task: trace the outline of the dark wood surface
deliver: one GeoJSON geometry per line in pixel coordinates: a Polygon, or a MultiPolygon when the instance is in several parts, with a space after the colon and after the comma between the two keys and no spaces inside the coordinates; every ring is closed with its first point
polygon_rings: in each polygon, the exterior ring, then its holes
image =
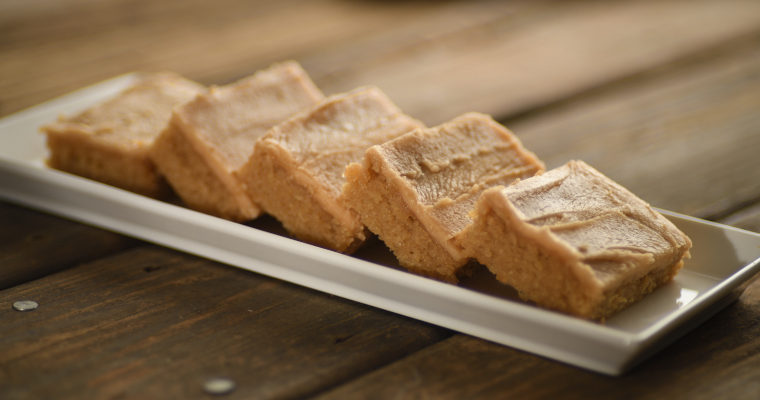
{"type": "MultiPolygon", "coordinates": [[[[299,0],[266,1],[8,0],[0,3],[0,112],[3,116],[92,83],[132,70],[173,70],[205,84],[229,83],[277,60],[298,59],[326,93],[333,93],[366,84],[378,85],[407,112],[432,125],[466,111],[489,112],[503,122],[551,167],[572,159],[584,159],[654,205],[760,232],[760,1],[399,1],[299,0]]],[[[99,398],[127,399],[208,398],[201,385],[209,377],[226,376],[238,383],[235,391],[221,398],[637,398],[760,399],[760,277],[744,284],[736,302],[622,377],[607,377],[352,302],[7,203],[0,203],[0,399],[99,398]],[[29,297],[41,305],[34,312],[14,312],[11,303],[29,297]]]]}

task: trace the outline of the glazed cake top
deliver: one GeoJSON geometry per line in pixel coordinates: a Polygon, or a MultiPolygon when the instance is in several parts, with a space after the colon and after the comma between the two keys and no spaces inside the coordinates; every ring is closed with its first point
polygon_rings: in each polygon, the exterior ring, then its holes
{"type": "Polygon", "coordinates": [[[580,269],[591,273],[602,287],[614,286],[620,282],[642,276],[658,266],[671,265],[681,260],[691,246],[691,240],[663,216],[638,197],[582,161],[571,161],[563,166],[503,188],[495,188],[484,193],[485,200],[504,217],[523,222],[512,224],[556,251],[567,259],[585,266],[580,269]]]}
{"type": "Polygon", "coordinates": [[[266,133],[270,128],[302,110],[325,98],[298,63],[294,62],[284,62],[270,67],[229,85],[218,87],[211,87],[208,92],[177,109],[174,118],[184,132],[193,134],[210,145],[210,149],[230,171],[238,170],[250,157],[255,141],[266,133]]]}
{"type": "Polygon", "coordinates": [[[276,126],[262,138],[261,145],[271,146],[288,151],[286,157],[301,170],[306,171],[336,198],[341,194],[345,180],[343,173],[348,163],[360,161],[368,147],[387,141],[412,130],[423,126],[420,122],[406,115],[377,87],[362,87],[349,92],[331,96],[317,105],[294,116],[288,120],[276,126]]]}
{"type": "Polygon", "coordinates": [[[408,203],[415,203],[419,207],[418,216],[423,223],[430,222],[428,230],[446,240],[456,235],[472,221],[469,214],[481,192],[489,187],[508,184],[516,179],[529,177],[543,170],[543,165],[534,154],[524,149],[519,139],[489,116],[478,113],[468,113],[433,128],[414,131],[382,145],[371,148],[367,153],[370,163],[379,169],[385,169],[387,174],[401,183],[402,192],[408,203]]]}
{"type": "Polygon", "coordinates": [[[174,107],[190,100],[205,89],[202,86],[173,73],[163,72],[164,73],[141,74],[137,82],[114,97],[90,108],[73,117],[59,117],[58,121],[42,127],[43,131],[50,134],[80,133],[95,136],[99,139],[116,145],[132,148],[150,145],[168,123],[174,107]]]}

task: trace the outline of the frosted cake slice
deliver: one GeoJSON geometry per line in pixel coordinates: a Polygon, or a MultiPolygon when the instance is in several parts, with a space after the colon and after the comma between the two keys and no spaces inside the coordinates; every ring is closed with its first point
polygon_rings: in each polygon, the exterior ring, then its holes
{"type": "Polygon", "coordinates": [[[434,128],[417,130],[381,145],[373,146],[367,151],[362,163],[352,163],[345,171],[347,182],[343,195],[350,206],[357,211],[365,225],[382,239],[393,252],[401,265],[411,271],[455,283],[461,268],[469,261],[455,239],[472,221],[469,214],[481,192],[491,186],[508,184],[519,178],[527,178],[543,170],[543,164],[530,152],[524,149],[518,138],[487,115],[469,113],[434,128]]]}
{"type": "Polygon", "coordinates": [[[208,92],[175,110],[168,127],[157,140],[152,153],[153,159],[172,187],[188,207],[234,221],[252,220],[260,214],[260,208],[248,198],[242,185],[233,174],[244,165],[252,154],[255,141],[265,133],[268,129],[299,111],[314,104],[323,99],[323,95],[300,66],[293,61],[272,66],[230,85],[210,88],[208,92]]]}
{"type": "Polygon", "coordinates": [[[487,266],[497,279],[514,287],[523,298],[544,307],[586,318],[602,320],[636,301],[673,278],[682,266],[691,244],[690,239],[665,218],[636,196],[583,162],[572,161],[563,166],[507,187],[492,188],[484,192],[477,205],[475,222],[463,235],[462,242],[469,254],[487,266]]]}
{"type": "Polygon", "coordinates": [[[421,127],[421,123],[403,113],[378,88],[368,87],[330,97],[311,109],[303,112],[276,126],[257,142],[252,158],[238,173],[239,179],[244,182],[252,199],[268,213],[278,219],[291,234],[302,240],[341,252],[350,253],[365,240],[365,229],[356,214],[347,208],[340,197],[345,180],[343,174],[347,164],[361,160],[367,148],[394,138],[413,129],[421,127]]]}
{"type": "Polygon", "coordinates": [[[50,155],[47,161],[50,167],[69,172],[152,197],[162,197],[169,192],[168,185],[158,173],[148,153],[155,139],[165,127],[170,119],[172,108],[189,100],[205,89],[202,86],[172,73],[140,74],[136,83],[112,98],[94,106],[73,117],[60,117],[58,121],[41,127],[42,132],[46,134],[50,155]]]}

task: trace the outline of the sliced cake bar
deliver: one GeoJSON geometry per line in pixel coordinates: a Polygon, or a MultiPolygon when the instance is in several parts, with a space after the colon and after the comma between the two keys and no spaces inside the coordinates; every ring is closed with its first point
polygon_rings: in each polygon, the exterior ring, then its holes
{"type": "Polygon", "coordinates": [[[212,88],[192,101],[176,109],[167,128],[157,140],[152,152],[153,159],[179,197],[191,208],[234,221],[251,220],[260,214],[260,209],[247,195],[242,185],[233,174],[246,163],[253,152],[254,144],[268,129],[299,111],[323,100],[323,95],[300,66],[293,61],[272,66],[230,85],[212,88]]]}
{"type": "Polygon", "coordinates": [[[484,192],[477,205],[475,223],[464,232],[461,239],[467,253],[487,266],[497,279],[514,287],[524,299],[542,306],[586,318],[602,320],[641,298],[672,279],[682,266],[691,244],[690,240],[667,219],[633,194],[583,162],[572,161],[561,167],[505,187],[495,187],[484,192]]]}
{"type": "Polygon", "coordinates": [[[172,73],[140,74],[136,83],[111,99],[92,107],[73,117],[60,117],[57,122],[46,125],[40,129],[47,135],[47,145],[50,155],[47,161],[49,166],[152,197],[162,197],[170,192],[168,187],[148,155],[155,139],[168,124],[173,107],[188,101],[204,90],[202,86],[172,73]]]}
{"type": "Polygon", "coordinates": [[[367,151],[363,162],[350,164],[345,173],[347,181],[344,191],[345,200],[360,216],[363,223],[373,232],[377,234],[394,253],[402,266],[412,271],[447,281],[456,282],[459,269],[469,261],[455,239],[472,221],[469,214],[481,192],[491,186],[508,184],[519,178],[527,178],[543,170],[543,164],[530,152],[524,149],[517,137],[488,116],[476,113],[469,113],[434,128],[417,130],[383,144],[374,146],[367,151]]]}
{"type": "Polygon", "coordinates": [[[252,199],[268,213],[280,220],[288,231],[299,239],[341,252],[351,252],[365,240],[365,229],[357,215],[346,207],[340,196],[345,180],[343,176],[346,165],[361,159],[368,147],[385,142],[411,130],[421,127],[421,123],[403,113],[376,87],[368,87],[329,97],[316,106],[276,126],[256,143],[254,154],[237,175],[245,184],[252,199]]]}

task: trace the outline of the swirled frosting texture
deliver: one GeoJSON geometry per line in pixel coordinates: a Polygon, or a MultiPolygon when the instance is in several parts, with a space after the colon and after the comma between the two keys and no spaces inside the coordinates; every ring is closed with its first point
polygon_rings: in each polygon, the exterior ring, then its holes
{"type": "Polygon", "coordinates": [[[523,147],[518,138],[487,115],[476,113],[468,113],[439,126],[425,130],[418,130],[378,147],[377,151],[403,183],[415,196],[410,202],[420,209],[419,214],[433,235],[440,237],[443,243],[459,233],[472,222],[469,214],[482,191],[495,185],[507,185],[516,179],[529,177],[543,170],[543,163],[523,147]]]}
{"type": "Polygon", "coordinates": [[[614,287],[625,281],[643,276],[653,269],[679,262],[691,246],[690,240],[667,219],[629,191],[600,173],[582,161],[572,161],[561,167],[502,189],[503,199],[509,200],[500,205],[511,204],[512,211],[534,231],[543,231],[545,240],[555,242],[569,258],[577,260],[581,266],[588,266],[594,278],[603,289],[614,287]]]}

